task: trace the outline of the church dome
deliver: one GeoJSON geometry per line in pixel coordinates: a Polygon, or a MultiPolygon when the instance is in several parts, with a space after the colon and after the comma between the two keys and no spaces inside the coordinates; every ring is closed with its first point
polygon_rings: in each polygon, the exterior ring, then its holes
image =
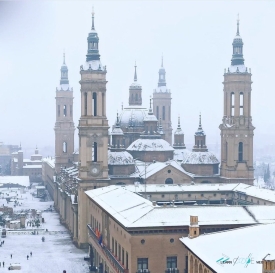
{"type": "Polygon", "coordinates": [[[143,127],[144,125],[144,119],[147,115],[148,110],[145,108],[139,107],[136,107],[132,108],[124,108],[119,118],[119,122],[121,127],[143,127]]]}
{"type": "Polygon", "coordinates": [[[190,152],[182,162],[182,164],[219,164],[219,160],[217,158],[213,153],[209,152],[190,152]]]}
{"type": "Polygon", "coordinates": [[[162,139],[144,138],[140,138],[133,142],[127,149],[127,151],[144,151],[142,152],[149,151],[174,151],[173,147],[166,141],[162,139]]]}
{"type": "Polygon", "coordinates": [[[108,165],[130,165],[134,164],[134,160],[131,154],[126,151],[118,152],[114,152],[108,151],[108,165]]]}

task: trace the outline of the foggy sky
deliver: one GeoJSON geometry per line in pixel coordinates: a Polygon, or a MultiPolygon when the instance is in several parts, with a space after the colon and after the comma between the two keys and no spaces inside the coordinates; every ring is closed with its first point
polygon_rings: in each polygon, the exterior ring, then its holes
{"type": "MultiPolygon", "coordinates": [[[[102,63],[107,66],[107,115],[110,126],[114,124],[117,110],[121,111],[121,103],[128,107],[128,89],[133,80],[135,60],[137,64],[138,82],[142,85],[143,106],[149,107],[149,98],[158,82],[158,71],[163,53],[167,84],[172,94],[172,121],[174,130],[177,125],[177,116],[180,115],[186,143],[193,144],[194,133],[198,127],[198,118],[201,111],[203,128],[207,135],[207,143],[220,143],[220,132],[218,127],[221,122],[223,113],[223,77],[224,69],[230,66],[233,39],[236,33],[236,17],[240,13],[240,34],[243,39],[245,65],[252,70],[252,112],[253,124],[255,128],[255,149],[269,141],[275,144],[274,76],[275,44],[274,32],[275,20],[275,3],[271,1],[223,1],[107,1],[78,1],[72,2],[64,1],[42,2],[0,2],[0,111],[0,140],[6,144],[22,144],[22,148],[54,147],[55,101],[56,88],[59,84],[63,50],[65,48],[70,84],[74,90],[74,121],[77,128],[80,112],[80,65],[84,64],[87,50],[87,37],[91,27],[91,13],[93,5],[95,12],[95,27],[99,36],[99,49],[102,63]]],[[[78,130],[76,130],[76,149],[78,144],[78,130]]]]}

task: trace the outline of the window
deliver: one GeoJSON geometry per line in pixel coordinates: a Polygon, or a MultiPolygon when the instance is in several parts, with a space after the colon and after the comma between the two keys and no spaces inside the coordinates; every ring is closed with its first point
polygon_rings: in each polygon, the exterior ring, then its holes
{"type": "Polygon", "coordinates": [[[63,116],[66,117],[67,115],[67,108],[65,104],[63,107],[63,116]]]}
{"type": "Polygon", "coordinates": [[[93,109],[92,107],[93,111],[93,116],[97,116],[97,93],[94,92],[93,95],[92,99],[92,103],[93,109]]]}
{"type": "Polygon", "coordinates": [[[162,113],[162,119],[165,120],[165,106],[163,106],[162,113]]]}
{"type": "Polygon", "coordinates": [[[165,184],[173,184],[173,179],[169,178],[168,177],[165,181],[165,184]]]}
{"type": "Polygon", "coordinates": [[[239,142],[238,151],[238,161],[241,162],[243,161],[243,142],[239,142]]]}
{"type": "Polygon", "coordinates": [[[92,160],[93,162],[97,162],[97,142],[95,142],[93,143],[92,152],[92,160]]]}
{"type": "Polygon", "coordinates": [[[58,117],[60,117],[60,105],[58,105],[58,117]]]}
{"type": "Polygon", "coordinates": [[[191,197],[191,194],[188,194],[188,197],[191,197]]]}
{"type": "Polygon", "coordinates": [[[201,197],[205,196],[203,195],[205,194],[201,194],[201,197]]]}
{"type": "Polygon", "coordinates": [[[126,269],[128,269],[128,252],[126,252],[126,269]]]}
{"type": "Polygon", "coordinates": [[[63,142],[63,153],[67,153],[67,143],[65,142],[63,142]]]}
{"type": "Polygon", "coordinates": [[[84,115],[87,116],[87,94],[85,91],[84,96],[84,115]]]}
{"type": "Polygon", "coordinates": [[[162,198],[166,197],[164,196],[166,195],[162,194],[162,198]]]}
{"type": "Polygon", "coordinates": [[[118,257],[120,261],[121,259],[121,245],[119,243],[118,250],[118,257]]]}
{"type": "Polygon", "coordinates": [[[137,261],[137,266],[138,270],[141,269],[141,270],[148,269],[148,258],[138,258],[137,261]]]}
{"type": "Polygon", "coordinates": [[[124,248],[122,248],[122,264],[123,266],[125,261],[124,260],[124,248]]]}
{"type": "Polygon", "coordinates": [[[159,106],[157,106],[156,109],[156,114],[158,121],[159,119],[159,106]]]}
{"type": "Polygon", "coordinates": [[[115,256],[117,256],[117,241],[115,241],[115,256]]]}
{"type": "Polygon", "coordinates": [[[114,238],[112,236],[112,251],[114,254],[114,238]]]}
{"type": "Polygon", "coordinates": [[[243,113],[244,111],[243,112],[244,108],[243,110],[244,104],[244,95],[242,91],[240,94],[240,115],[241,115],[245,114],[243,113]]]}
{"type": "Polygon", "coordinates": [[[171,256],[173,257],[167,257],[167,268],[177,268],[177,257],[175,256],[171,256]]]}
{"type": "Polygon", "coordinates": [[[72,114],[73,110],[72,105],[70,105],[70,117],[72,117],[72,114]]]}
{"type": "Polygon", "coordinates": [[[235,96],[233,92],[231,94],[231,116],[234,116],[234,104],[235,96]]]}

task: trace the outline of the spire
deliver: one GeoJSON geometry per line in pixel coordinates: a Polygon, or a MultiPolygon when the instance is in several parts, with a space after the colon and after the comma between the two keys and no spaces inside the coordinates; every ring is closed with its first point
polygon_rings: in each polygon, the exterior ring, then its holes
{"type": "Polygon", "coordinates": [[[233,53],[231,61],[231,64],[232,66],[237,65],[244,65],[243,50],[243,42],[241,36],[240,37],[239,24],[240,20],[239,19],[239,15],[238,13],[237,22],[237,32],[232,44],[233,46],[233,53]]]}
{"type": "Polygon", "coordinates": [[[67,66],[65,62],[65,52],[63,52],[63,63],[61,67],[61,74],[60,85],[65,84],[69,84],[68,75],[68,70],[67,66]]]}
{"type": "Polygon", "coordinates": [[[135,69],[134,76],[134,80],[136,83],[137,79],[137,74],[136,69],[137,65],[136,67],[136,61],[135,63],[135,67],[134,65],[135,69]]]}
{"type": "Polygon", "coordinates": [[[92,26],[91,30],[95,30],[94,25],[94,7],[92,7],[92,26]]]}
{"type": "Polygon", "coordinates": [[[63,56],[63,65],[65,65],[65,51],[64,49],[63,56]]]}
{"type": "Polygon", "coordinates": [[[162,53],[162,58],[161,67],[163,67],[163,55],[162,53]]]}
{"type": "Polygon", "coordinates": [[[200,112],[199,119],[199,125],[198,130],[202,130],[201,118],[201,114],[200,112]]]}
{"type": "Polygon", "coordinates": [[[177,129],[181,129],[180,122],[180,116],[178,116],[178,125],[177,129]]]}
{"type": "Polygon", "coordinates": [[[165,86],[166,86],[166,81],[165,77],[166,73],[165,68],[163,66],[163,56],[162,54],[161,61],[161,68],[159,70],[159,76],[158,87],[165,86]]]}
{"type": "Polygon", "coordinates": [[[119,124],[119,119],[118,112],[117,110],[117,116],[116,125],[118,128],[119,124]]]}
{"type": "Polygon", "coordinates": [[[150,105],[148,113],[148,115],[153,115],[152,107],[151,100],[152,100],[150,95],[150,105]]]}

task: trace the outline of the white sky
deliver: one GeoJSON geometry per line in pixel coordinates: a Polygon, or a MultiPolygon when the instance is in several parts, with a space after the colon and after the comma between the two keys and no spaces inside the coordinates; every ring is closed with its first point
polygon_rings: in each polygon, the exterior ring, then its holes
{"type": "MultiPolygon", "coordinates": [[[[198,116],[201,111],[203,128],[207,135],[207,143],[216,143],[220,141],[220,133],[218,127],[222,120],[223,96],[223,72],[230,64],[232,53],[232,42],[236,32],[236,17],[240,13],[240,32],[244,42],[244,51],[245,65],[252,70],[253,89],[252,98],[252,113],[255,129],[255,148],[275,139],[275,125],[273,101],[275,97],[274,93],[273,72],[275,40],[273,32],[275,23],[275,3],[271,1],[149,1],[60,1],[42,2],[0,2],[0,110],[0,140],[8,144],[17,144],[21,141],[23,147],[37,147],[54,146],[55,102],[55,90],[59,83],[63,51],[65,47],[70,84],[74,89],[74,120],[76,127],[80,116],[80,81],[79,66],[84,63],[87,49],[87,36],[91,26],[91,11],[93,5],[95,10],[95,27],[100,38],[99,47],[102,63],[107,66],[107,113],[110,127],[114,122],[117,110],[121,110],[121,102],[128,106],[128,91],[134,75],[134,62],[137,62],[138,81],[142,84],[144,106],[149,107],[149,97],[157,85],[161,56],[163,52],[167,83],[172,93],[172,122],[175,130],[177,122],[177,117],[180,113],[182,128],[185,133],[186,143],[193,143],[193,135],[198,126],[198,116]]],[[[78,130],[76,130],[76,143],[78,143],[78,130]]]]}

